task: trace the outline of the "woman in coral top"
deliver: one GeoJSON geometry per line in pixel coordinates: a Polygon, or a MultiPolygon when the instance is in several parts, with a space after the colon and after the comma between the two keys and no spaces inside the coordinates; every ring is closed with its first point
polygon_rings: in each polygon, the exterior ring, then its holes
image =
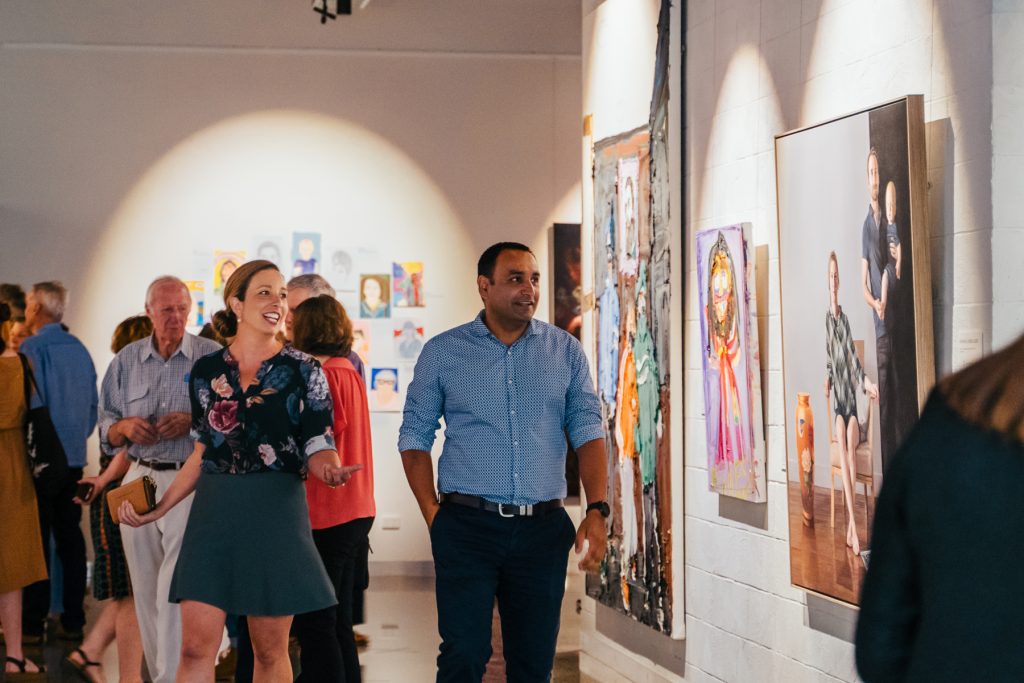
{"type": "Polygon", "coordinates": [[[362,465],[362,469],[341,487],[332,488],[315,479],[306,479],[306,489],[314,540],[336,592],[337,606],[300,615],[294,621],[301,646],[301,681],[334,681],[352,683],[361,681],[357,648],[353,631],[353,586],[360,546],[365,543],[375,516],[371,437],[366,389],[362,378],[348,359],[353,339],[352,326],[343,306],[331,296],[319,296],[307,299],[294,309],[293,342],[295,348],[318,358],[325,372],[334,406],[334,435],[343,465],[362,465]]]}

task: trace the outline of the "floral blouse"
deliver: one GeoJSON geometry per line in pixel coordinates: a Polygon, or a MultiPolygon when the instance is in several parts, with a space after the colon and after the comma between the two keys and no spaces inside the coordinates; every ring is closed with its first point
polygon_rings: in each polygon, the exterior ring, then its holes
{"type": "Polygon", "coordinates": [[[241,387],[239,366],[227,347],[201,358],[193,366],[189,381],[192,416],[192,438],[205,445],[201,468],[206,473],[240,474],[271,471],[305,474],[307,459],[316,452],[335,449],[332,421],[333,406],[325,374],[315,359],[290,347],[285,347],[276,355],[263,362],[253,382],[244,392],[241,387]]]}

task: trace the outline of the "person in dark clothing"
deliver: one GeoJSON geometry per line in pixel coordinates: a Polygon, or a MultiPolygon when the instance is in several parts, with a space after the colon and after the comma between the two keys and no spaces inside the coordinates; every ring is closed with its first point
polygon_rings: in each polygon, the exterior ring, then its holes
{"type": "Polygon", "coordinates": [[[1024,340],[1023,336],[1006,349],[942,381],[932,393],[919,422],[894,457],[881,490],[872,537],[873,552],[862,592],[856,640],[857,671],[866,683],[897,681],[1019,681],[1024,673],[1024,583],[1020,578],[1020,558],[1024,556],[1024,508],[1021,504],[1020,483],[1024,478],[1024,340]]]}

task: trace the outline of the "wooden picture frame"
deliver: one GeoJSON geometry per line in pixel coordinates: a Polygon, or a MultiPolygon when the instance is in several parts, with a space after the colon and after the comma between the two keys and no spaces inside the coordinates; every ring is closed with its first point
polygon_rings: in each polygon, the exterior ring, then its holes
{"type": "Polygon", "coordinates": [[[793,585],[856,606],[870,555],[871,514],[888,463],[918,417],[935,377],[929,249],[926,215],[926,166],[923,96],[912,95],[775,137],[786,459],[788,484],[791,578],[793,585]]]}

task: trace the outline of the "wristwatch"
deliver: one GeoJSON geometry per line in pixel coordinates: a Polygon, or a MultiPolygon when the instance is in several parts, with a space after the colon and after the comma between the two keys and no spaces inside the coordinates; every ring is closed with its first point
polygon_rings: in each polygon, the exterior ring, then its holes
{"type": "Polygon", "coordinates": [[[603,518],[608,518],[611,512],[609,504],[606,501],[603,500],[589,503],[585,512],[588,513],[592,510],[597,510],[603,518]]]}

